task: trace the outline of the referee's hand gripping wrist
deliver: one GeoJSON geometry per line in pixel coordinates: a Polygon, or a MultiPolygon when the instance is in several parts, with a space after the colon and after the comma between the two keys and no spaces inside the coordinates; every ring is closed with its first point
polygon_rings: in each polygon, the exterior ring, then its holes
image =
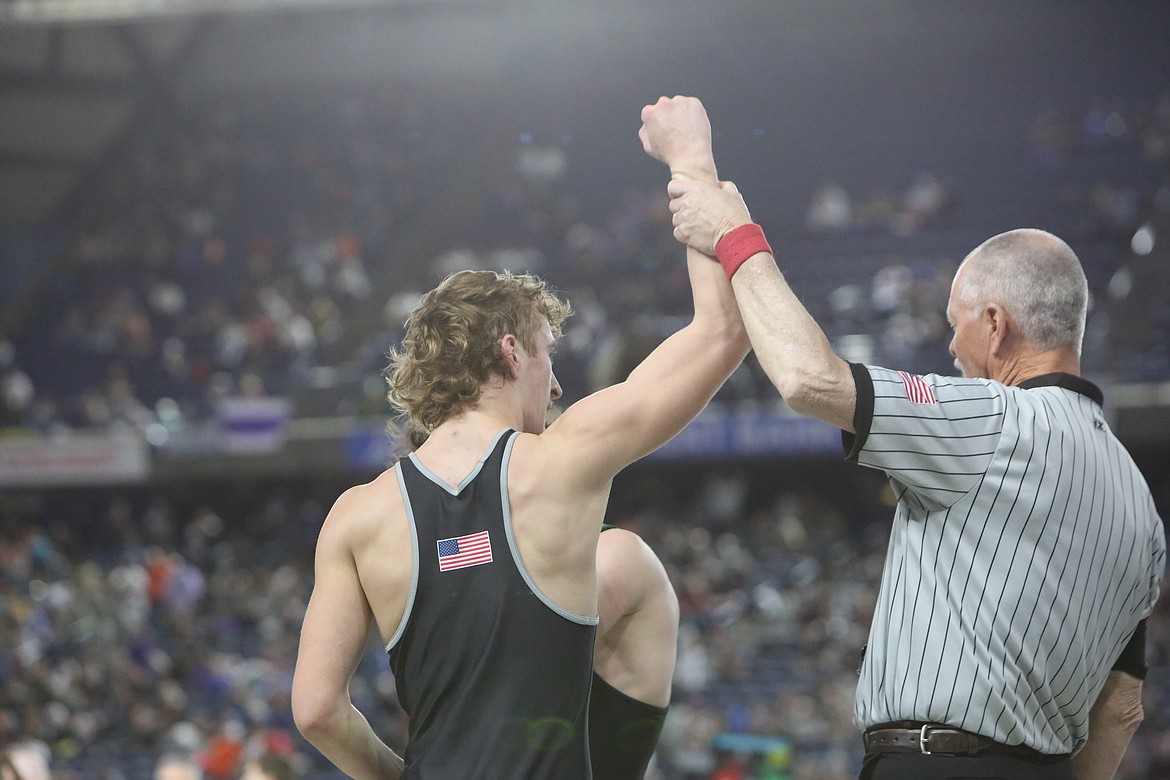
{"type": "Polygon", "coordinates": [[[713,257],[717,256],[717,245],[729,234],[747,224],[752,223],[751,216],[738,191],[731,182],[710,183],[684,179],[672,179],[668,186],[668,193],[671,197],[670,206],[675,237],[700,252],[713,257]]]}

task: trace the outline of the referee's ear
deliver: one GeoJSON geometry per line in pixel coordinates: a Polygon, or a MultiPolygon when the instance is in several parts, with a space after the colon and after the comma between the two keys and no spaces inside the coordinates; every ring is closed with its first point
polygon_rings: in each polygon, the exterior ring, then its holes
{"type": "Polygon", "coordinates": [[[1009,346],[1009,341],[1014,332],[1014,324],[1008,310],[998,303],[990,302],[985,307],[983,313],[983,324],[986,328],[989,350],[991,354],[1002,357],[1009,346]]]}

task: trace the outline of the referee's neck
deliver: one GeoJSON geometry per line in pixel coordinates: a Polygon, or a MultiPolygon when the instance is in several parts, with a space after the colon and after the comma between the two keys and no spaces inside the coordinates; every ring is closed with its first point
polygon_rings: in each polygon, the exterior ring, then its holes
{"type": "Polygon", "coordinates": [[[1080,376],[1080,358],[1078,353],[1068,348],[1058,348],[1053,350],[1030,351],[1009,355],[1001,364],[993,369],[991,379],[1013,387],[1033,377],[1054,373],[1065,373],[1080,376]]]}

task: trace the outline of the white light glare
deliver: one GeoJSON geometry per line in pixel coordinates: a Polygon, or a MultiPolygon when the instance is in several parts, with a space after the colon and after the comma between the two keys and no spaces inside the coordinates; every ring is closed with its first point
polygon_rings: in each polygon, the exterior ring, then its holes
{"type": "Polygon", "coordinates": [[[1131,239],[1131,248],[1134,254],[1141,256],[1147,255],[1151,253],[1155,245],[1155,233],[1151,224],[1147,223],[1140,227],[1131,239]]]}

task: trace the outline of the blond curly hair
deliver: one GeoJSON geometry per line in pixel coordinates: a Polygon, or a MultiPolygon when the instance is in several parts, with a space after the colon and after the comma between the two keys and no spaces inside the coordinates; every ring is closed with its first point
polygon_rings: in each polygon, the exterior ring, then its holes
{"type": "Polygon", "coordinates": [[[507,375],[498,341],[507,334],[514,334],[526,351],[534,352],[540,319],[546,317],[554,336],[560,338],[563,323],[572,312],[568,301],[560,298],[544,281],[533,275],[488,271],[461,271],[447,276],[437,287],[425,294],[405,323],[405,334],[399,347],[390,349],[390,365],[386,374],[389,402],[408,417],[412,430],[411,438],[424,439],[435,427],[478,402],[484,385],[494,377],[507,375]]]}

